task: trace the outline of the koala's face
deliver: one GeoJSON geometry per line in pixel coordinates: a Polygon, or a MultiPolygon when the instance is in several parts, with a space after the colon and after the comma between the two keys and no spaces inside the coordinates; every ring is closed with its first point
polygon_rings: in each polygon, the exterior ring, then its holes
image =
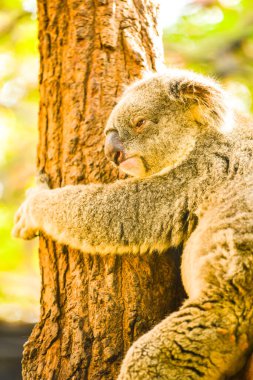
{"type": "MultiPolygon", "coordinates": [[[[126,91],[121,100],[113,110],[107,124],[105,131],[106,136],[105,147],[105,152],[108,158],[121,168],[120,169],[128,174],[138,177],[144,177],[158,172],[166,168],[167,169],[173,168],[183,161],[194,147],[198,135],[201,129],[201,125],[199,116],[197,110],[199,104],[198,100],[190,98],[186,101],[182,97],[180,85],[185,84],[185,71],[183,71],[184,75],[176,79],[173,75],[162,76],[156,75],[148,79],[139,82],[126,91]]],[[[184,92],[190,88],[183,87],[184,92]]],[[[197,86],[191,91],[195,92],[197,86]]]]}

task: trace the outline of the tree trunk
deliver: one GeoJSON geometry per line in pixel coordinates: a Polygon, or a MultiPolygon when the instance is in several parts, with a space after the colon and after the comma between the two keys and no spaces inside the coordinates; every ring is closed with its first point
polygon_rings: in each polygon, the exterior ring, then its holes
{"type": "MultiPolygon", "coordinates": [[[[157,4],[150,0],[38,0],[40,52],[41,56],[38,164],[38,170],[49,174],[52,187],[91,182],[108,182],[116,178],[117,173],[105,159],[103,151],[103,130],[105,122],[124,86],[136,78],[146,69],[156,70],[161,58],[161,41],[157,26],[157,4]]],[[[25,346],[23,358],[23,378],[31,380],[69,379],[86,380],[116,379],[123,356],[134,340],[155,325],[165,316],[178,307],[184,295],[179,277],[179,253],[174,251],[161,255],[154,254],[146,257],[118,256],[109,255],[105,257],[87,255],[57,244],[45,236],[40,238],[40,263],[42,279],[41,300],[41,317],[25,346]]]]}

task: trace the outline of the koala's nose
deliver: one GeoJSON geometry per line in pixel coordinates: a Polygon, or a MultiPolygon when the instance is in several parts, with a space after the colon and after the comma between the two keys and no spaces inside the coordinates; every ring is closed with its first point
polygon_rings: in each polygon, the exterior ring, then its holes
{"type": "Polygon", "coordinates": [[[118,165],[125,159],[125,155],[124,148],[120,140],[118,133],[116,131],[112,131],[108,133],[107,133],[105,141],[105,154],[108,159],[118,165]]]}

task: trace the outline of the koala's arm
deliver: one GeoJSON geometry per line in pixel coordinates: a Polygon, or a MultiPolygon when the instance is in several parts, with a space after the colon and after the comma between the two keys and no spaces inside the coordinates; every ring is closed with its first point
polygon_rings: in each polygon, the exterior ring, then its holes
{"type": "Polygon", "coordinates": [[[50,190],[41,190],[28,198],[17,213],[15,226],[13,232],[14,236],[26,239],[32,238],[40,231],[44,232],[58,242],[69,245],[74,248],[80,249],[85,252],[116,253],[132,252],[137,253],[156,249],[161,251],[172,245],[177,245],[180,238],[176,231],[180,231],[176,215],[182,215],[183,200],[181,194],[183,194],[181,181],[173,179],[173,186],[170,186],[168,178],[153,177],[148,179],[136,180],[125,180],[106,185],[83,185],[71,186],[50,190]],[[174,227],[175,234],[171,233],[174,227]]]}

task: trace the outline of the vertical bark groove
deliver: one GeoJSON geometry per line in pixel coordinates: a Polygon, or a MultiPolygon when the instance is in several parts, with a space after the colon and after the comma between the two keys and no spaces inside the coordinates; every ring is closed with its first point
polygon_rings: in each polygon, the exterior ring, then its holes
{"type": "MultiPolygon", "coordinates": [[[[52,187],[89,182],[110,182],[118,176],[114,168],[105,160],[103,150],[103,128],[109,114],[126,84],[140,77],[143,70],[156,69],[162,59],[161,42],[156,23],[157,6],[154,0],[38,0],[40,53],[41,57],[40,80],[40,92],[41,96],[39,122],[38,168],[49,175],[52,187]]],[[[28,380],[76,380],[85,379],[89,380],[116,379],[121,361],[126,351],[136,338],[152,327],[166,315],[179,306],[183,293],[179,277],[179,265],[178,252],[172,251],[162,255],[155,254],[144,257],[87,255],[57,244],[44,236],[40,238],[40,263],[42,280],[40,321],[35,327],[24,349],[23,362],[23,379],[28,380]]]]}

